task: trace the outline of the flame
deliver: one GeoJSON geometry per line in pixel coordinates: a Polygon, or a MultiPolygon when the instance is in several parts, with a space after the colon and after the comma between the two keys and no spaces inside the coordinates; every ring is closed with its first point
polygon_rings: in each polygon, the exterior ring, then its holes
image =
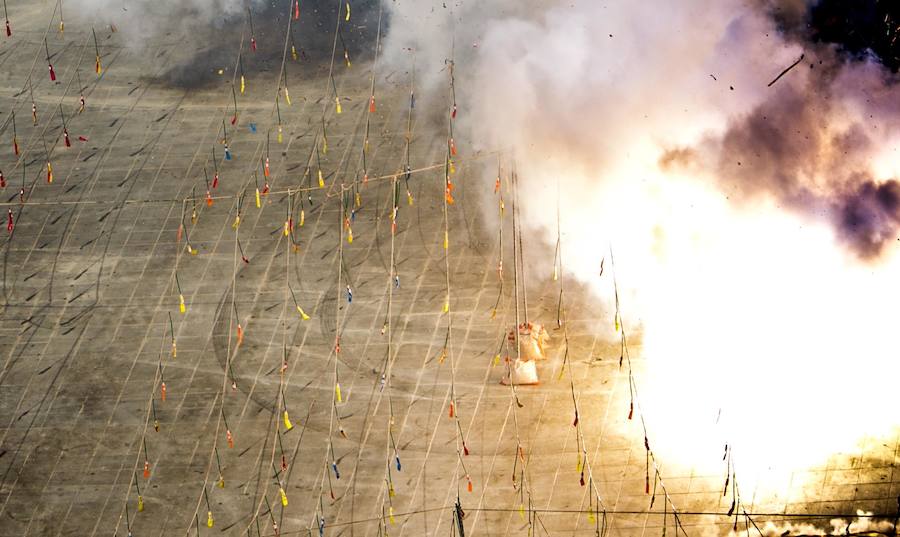
{"type": "MultiPolygon", "coordinates": [[[[845,251],[826,222],[807,221],[767,200],[738,207],[721,192],[694,178],[664,175],[654,167],[628,161],[598,180],[593,171],[574,170],[563,180],[590,189],[564,189],[561,200],[565,271],[587,284],[595,296],[608,301],[609,328],[628,334],[638,391],[635,410],[644,416],[655,453],[666,463],[669,474],[678,466],[700,472],[722,472],[722,446],[731,446],[742,490],[774,494],[785,489],[793,473],[825,462],[833,454],[851,451],[862,441],[889,435],[900,422],[889,390],[878,390],[872,374],[888,379],[900,373],[900,365],[889,349],[894,348],[891,307],[900,297],[900,285],[894,276],[900,268],[900,257],[890,250],[877,262],[863,262],[845,251]],[[611,305],[613,293],[608,245],[612,245],[622,314],[615,315],[611,305]],[[607,270],[600,276],[604,257],[607,270]]],[[[549,191],[527,210],[536,219],[556,193],[549,191]]],[[[536,178],[553,178],[560,163],[541,163],[536,178]]],[[[545,229],[547,242],[555,240],[555,221],[545,229]]],[[[636,418],[625,426],[639,435],[640,423],[636,418]]],[[[627,397],[627,382],[620,388],[627,397]]]]}

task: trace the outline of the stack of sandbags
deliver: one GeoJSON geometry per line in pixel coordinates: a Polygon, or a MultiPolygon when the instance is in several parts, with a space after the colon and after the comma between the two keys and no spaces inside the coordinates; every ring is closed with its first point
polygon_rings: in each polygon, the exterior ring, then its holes
{"type": "Polygon", "coordinates": [[[542,325],[537,323],[523,323],[518,326],[518,344],[516,330],[510,330],[507,336],[509,348],[518,350],[518,356],[514,361],[507,357],[507,372],[501,383],[507,385],[511,383],[518,385],[533,385],[539,383],[535,361],[545,359],[544,344],[550,337],[542,325]]]}

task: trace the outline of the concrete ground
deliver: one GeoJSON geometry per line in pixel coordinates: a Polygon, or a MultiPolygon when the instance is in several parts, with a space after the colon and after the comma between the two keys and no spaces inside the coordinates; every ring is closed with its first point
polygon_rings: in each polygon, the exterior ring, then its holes
{"type": "MultiPolygon", "coordinates": [[[[449,249],[444,252],[443,175],[446,124],[418,107],[412,117],[411,162],[410,207],[403,180],[393,250],[400,287],[390,279],[392,179],[379,177],[403,169],[409,73],[397,73],[378,90],[378,111],[370,117],[369,184],[341,195],[358,177],[369,90],[369,64],[336,67],[343,114],[326,105],[328,152],[320,155],[324,188],[304,176],[322,122],[322,71],[291,81],[292,107],[282,102],[284,143],[269,138],[270,192],[255,207],[254,172],[261,186],[276,74],[263,72],[249,79],[237,126],[228,125],[232,162],[223,161],[220,124],[232,114],[227,82],[190,92],[152,83],[181,45],[160,40],[149,55],[124,48],[125,36],[103,29],[104,75],[93,75],[93,44],[86,28],[69,25],[63,38],[49,32],[57,83],[48,80],[43,43],[50,3],[20,7],[13,38],[0,41],[0,111],[15,110],[21,158],[13,156],[10,123],[0,136],[0,166],[8,183],[1,197],[14,214],[15,230],[3,237],[3,307],[0,327],[0,535],[149,535],[273,535],[313,535],[322,516],[326,535],[437,535],[455,531],[452,507],[459,496],[468,535],[561,534],[659,535],[664,531],[727,533],[736,519],[726,515],[732,499],[721,495],[725,473],[661,472],[670,500],[645,494],[644,434],[629,414],[628,370],[619,367],[617,344],[608,335],[613,313],[588,301],[574,284],[567,284],[570,369],[560,379],[564,350],[562,331],[555,328],[539,386],[513,390],[499,384],[505,366],[493,362],[515,317],[509,200],[505,217],[503,291],[495,269],[501,250],[495,225],[479,200],[494,193],[483,167],[496,167],[497,154],[459,154],[454,177],[456,202],[448,208],[449,249]],[[290,202],[297,224],[303,197],[305,222],[293,232],[294,248],[282,232],[290,202]],[[214,146],[221,178],[208,207],[203,169],[212,177],[214,146]],[[342,224],[342,205],[355,208],[352,245],[342,224]],[[32,126],[28,80],[31,72],[40,122],[32,126]],[[587,484],[579,484],[578,451],[588,453],[587,484]],[[64,147],[58,108],[62,104],[73,146],[64,147]],[[570,370],[579,401],[579,427],[574,428],[570,370]],[[79,115],[76,70],[85,86],[86,108],[79,115]],[[588,519],[599,495],[608,514],[588,519]],[[232,228],[240,193],[245,192],[238,231],[232,228]],[[311,319],[301,320],[288,286],[311,319]],[[380,389],[384,364],[391,364],[387,389],[380,389]],[[450,313],[443,313],[449,266],[450,313]],[[53,168],[53,184],[46,183],[47,151],[53,168]],[[283,409],[287,408],[294,428],[285,432],[283,409]],[[335,374],[341,386],[341,402],[335,402],[335,374]],[[179,313],[179,285],[187,311],[179,313]],[[18,195],[24,176],[25,204],[18,195]],[[238,322],[244,335],[236,347],[238,322]]],[[[741,500],[754,523],[810,522],[827,529],[831,517],[861,509],[893,517],[900,491],[897,438],[865,441],[858,450],[792,476],[776,498],[741,500]]],[[[528,274],[528,317],[556,326],[558,285],[547,275],[528,274]]],[[[638,375],[641,367],[639,340],[631,346],[638,375]]]]}

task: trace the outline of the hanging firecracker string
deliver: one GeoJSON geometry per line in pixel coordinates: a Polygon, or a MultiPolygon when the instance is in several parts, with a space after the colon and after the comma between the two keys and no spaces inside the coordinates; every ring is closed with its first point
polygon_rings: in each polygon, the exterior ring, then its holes
{"type": "MultiPolygon", "coordinates": [[[[290,46],[291,50],[291,56],[294,61],[297,61],[299,56],[295,43],[293,27],[293,23],[291,23],[289,29],[290,46]]],[[[299,10],[297,13],[299,14],[299,10]]]]}
{"type": "Polygon", "coordinates": [[[17,132],[15,118],[15,113],[13,110],[11,113],[11,120],[13,132],[12,142],[13,142],[14,155],[18,158],[20,154],[17,136],[17,132]]]}
{"type": "Polygon", "coordinates": [[[239,53],[238,60],[239,69],[240,83],[240,94],[244,96],[246,86],[245,82],[245,78],[242,60],[242,53],[239,53]]]}
{"type": "Polygon", "coordinates": [[[242,247],[239,237],[236,240],[238,247],[242,260],[245,264],[249,264],[249,260],[244,253],[242,247]]]}
{"type": "MultiPolygon", "coordinates": [[[[286,64],[283,69],[283,86],[284,94],[286,102],[289,106],[292,106],[287,80],[286,64]]],[[[279,115],[279,124],[281,123],[279,115]]]]}
{"type": "Polygon", "coordinates": [[[171,347],[172,351],[171,354],[173,359],[177,358],[177,354],[176,335],[175,335],[173,319],[172,320],[171,312],[168,313],[170,331],[172,343],[171,347]]]}
{"type": "MultiPolygon", "coordinates": [[[[630,406],[628,419],[632,419],[636,400],[638,400],[637,387],[628,350],[626,332],[620,311],[614,257],[610,248],[610,255],[615,303],[614,323],[616,331],[620,333],[620,368],[625,361],[628,366],[629,391],[630,395],[630,406]]],[[[649,445],[649,437],[644,416],[638,404],[639,417],[644,437],[644,444],[646,456],[645,493],[650,494],[649,478],[651,463],[654,471],[654,496],[657,484],[662,488],[665,499],[664,504],[664,509],[671,507],[675,522],[676,534],[682,528],[680,518],[662,479],[656,459],[649,445]]],[[[729,517],[735,510],[738,503],[737,494],[733,493],[732,509],[728,513],[729,517]]],[[[727,494],[727,477],[725,490],[727,494]]],[[[732,487],[736,485],[732,480],[732,487]]],[[[601,261],[601,274],[603,265],[601,261]]]]}
{"type": "Polygon", "coordinates": [[[309,315],[307,314],[299,304],[297,300],[293,290],[291,286],[288,286],[291,295],[296,308],[301,317],[301,319],[305,321],[310,319],[309,315]]]}
{"type": "Polygon", "coordinates": [[[242,208],[244,197],[244,193],[242,192],[238,199],[235,218],[232,224],[232,229],[237,230],[241,222],[242,208]]]}
{"type": "Polygon", "coordinates": [[[269,157],[270,153],[269,151],[270,141],[269,132],[267,131],[266,143],[265,154],[263,165],[264,176],[266,180],[264,189],[263,194],[268,194],[269,188],[268,183],[268,179],[270,175],[269,157]]]}
{"type": "Polygon", "coordinates": [[[206,187],[206,203],[207,207],[211,207],[214,202],[213,198],[211,194],[211,187],[207,170],[204,166],[203,170],[204,172],[204,176],[206,187]]]}
{"type": "MultiPolygon", "coordinates": [[[[176,242],[180,242],[182,235],[184,235],[185,241],[185,247],[186,251],[192,255],[196,255],[198,252],[198,250],[192,247],[190,239],[189,232],[186,225],[184,221],[184,214],[182,214],[180,225],[179,225],[176,237],[176,242]]],[[[193,218],[192,221],[193,224],[193,218]]]]}
{"type": "Polygon", "coordinates": [[[69,134],[67,128],[65,117],[61,104],[59,106],[60,115],[63,129],[64,143],[67,148],[71,147],[71,143],[69,134]]]}
{"type": "Polygon", "coordinates": [[[11,26],[8,13],[7,4],[6,0],[3,0],[5,18],[6,36],[11,38],[12,34],[11,26]]]}
{"type": "Polygon", "coordinates": [[[143,512],[144,508],[144,502],[136,472],[133,472],[133,482],[135,486],[138,501],[137,502],[137,512],[143,512]]]}
{"type": "Polygon", "coordinates": [[[283,408],[283,423],[285,428],[285,432],[291,431],[294,427],[289,417],[289,414],[283,388],[282,388],[281,392],[281,396],[283,408]]]}
{"type": "Polygon", "coordinates": [[[500,200],[498,214],[498,257],[497,272],[499,285],[497,297],[491,311],[490,317],[492,321],[496,316],[497,311],[503,292],[503,219],[504,213],[503,194],[499,187],[500,183],[501,165],[498,158],[498,172],[496,182],[495,192],[499,193],[500,200]]]}
{"type": "Polygon", "coordinates": [[[234,310],[235,318],[237,320],[236,335],[236,346],[240,347],[243,342],[244,338],[244,330],[240,322],[240,316],[237,309],[236,302],[231,302],[234,310]]]}
{"type": "MultiPolygon", "coordinates": [[[[280,114],[280,110],[279,99],[277,95],[276,96],[275,103],[276,107],[277,121],[277,143],[283,143],[283,127],[282,120],[280,114]]],[[[268,132],[267,135],[267,145],[266,149],[268,158],[268,132]]]]}
{"type": "MultiPolygon", "coordinates": [[[[78,70],[76,68],[75,73],[76,77],[76,81],[78,85],[79,91],[79,106],[78,113],[80,114],[84,112],[86,104],[84,93],[84,89],[86,89],[82,84],[80,80],[80,75],[78,70]]],[[[78,138],[83,138],[82,136],[78,138]]]]}
{"type": "Polygon", "coordinates": [[[47,63],[48,63],[49,74],[51,82],[56,82],[56,76],[55,71],[51,62],[51,58],[47,41],[46,37],[44,40],[47,63]]]}
{"type": "Polygon", "coordinates": [[[217,166],[217,160],[215,152],[215,148],[214,145],[211,149],[212,155],[212,161],[214,168],[214,175],[212,184],[212,188],[215,189],[217,188],[219,181],[219,174],[217,166]]]}
{"type": "Polygon", "coordinates": [[[322,172],[321,157],[319,152],[317,148],[316,150],[317,170],[318,188],[324,188],[325,186],[323,171],[322,172]]]}
{"type": "Polygon", "coordinates": [[[155,403],[155,399],[151,398],[151,410],[153,420],[153,424],[155,432],[159,432],[159,428],[160,426],[159,421],[156,414],[155,403]]]}
{"type": "Polygon", "coordinates": [[[334,453],[334,449],[333,442],[329,442],[329,447],[331,454],[331,467],[335,475],[335,479],[339,480],[341,476],[339,470],[336,457],[334,453]]]}
{"type": "Polygon", "coordinates": [[[180,285],[180,281],[176,270],[175,275],[176,286],[179,296],[179,312],[182,314],[186,313],[186,308],[184,296],[180,285]]]}
{"type": "Polygon", "coordinates": [[[229,448],[234,448],[234,437],[230,428],[228,424],[226,416],[223,409],[221,409],[221,413],[223,422],[225,426],[226,432],[226,438],[227,444],[229,448]]]}
{"type": "Polygon", "coordinates": [[[166,383],[164,378],[161,357],[161,355],[158,366],[159,375],[161,380],[160,387],[160,398],[162,402],[165,402],[167,397],[167,388],[166,383]]]}
{"type": "Polygon", "coordinates": [[[148,479],[151,473],[150,468],[150,463],[145,438],[142,441],[144,456],[145,460],[143,468],[143,475],[144,479],[148,479]]]}
{"type": "Polygon", "coordinates": [[[128,532],[129,535],[132,535],[132,530],[130,522],[130,515],[127,500],[126,501],[124,505],[124,509],[126,521],[126,528],[128,532]]]}
{"type": "Polygon", "coordinates": [[[34,98],[32,81],[29,76],[29,89],[32,105],[32,110],[33,126],[37,126],[38,122],[37,111],[36,103],[34,98]]]}
{"type": "MultiPolygon", "coordinates": [[[[339,115],[342,113],[342,109],[339,94],[337,89],[335,80],[333,74],[329,76],[331,81],[334,94],[335,109],[335,113],[339,115]]],[[[323,120],[324,122],[324,115],[323,120]]]]}
{"type": "Polygon", "coordinates": [[[62,6],[62,0],[58,0],[58,10],[60,19],[59,21],[58,30],[60,34],[63,34],[65,30],[65,25],[63,17],[62,6]]]}
{"type": "MultiPolygon", "coordinates": [[[[283,234],[286,237],[290,237],[293,230],[293,202],[292,195],[289,188],[287,199],[286,212],[283,234]]],[[[289,281],[285,283],[289,288],[289,281]]]]}
{"type": "Polygon", "coordinates": [[[351,62],[348,49],[342,35],[342,32],[338,28],[338,36],[340,40],[343,51],[343,56],[346,67],[349,68],[351,67],[351,62]]]}
{"type": "Polygon", "coordinates": [[[255,193],[254,191],[255,199],[255,204],[256,208],[261,208],[261,204],[260,191],[258,177],[258,169],[255,169],[253,174],[255,186],[255,193]]]}
{"type": "Polygon", "coordinates": [[[250,33],[250,42],[252,52],[257,52],[257,46],[254,29],[253,27],[252,14],[250,7],[248,5],[248,18],[250,33]]]}
{"type": "Polygon", "coordinates": [[[95,47],[95,72],[98,76],[102,75],[103,70],[101,56],[98,43],[97,37],[94,29],[92,26],[91,31],[92,29],[93,40],[95,47]]]}
{"type": "Polygon", "coordinates": [[[223,118],[222,124],[223,130],[223,138],[224,152],[225,160],[228,161],[232,160],[232,156],[229,149],[227,134],[227,129],[223,118]]]}
{"type": "Polygon", "coordinates": [[[455,96],[455,79],[454,74],[455,62],[450,59],[448,66],[449,75],[450,81],[451,103],[450,117],[451,121],[451,129],[452,127],[452,120],[456,120],[457,110],[457,104],[455,96]]]}
{"type": "Polygon", "coordinates": [[[269,514],[271,523],[273,528],[273,532],[276,536],[279,535],[279,527],[277,522],[274,516],[274,512],[272,509],[267,496],[263,496],[264,498],[268,514],[269,514]]]}
{"type": "Polygon", "coordinates": [[[232,83],[231,89],[233,100],[233,113],[230,122],[233,125],[235,125],[238,119],[238,108],[236,96],[236,91],[232,83]]]}
{"type": "Polygon", "coordinates": [[[203,491],[207,509],[207,527],[211,529],[214,525],[214,521],[206,487],[203,491]]]}
{"type": "MultiPolygon", "coordinates": [[[[319,506],[316,511],[317,523],[318,524],[319,536],[323,537],[326,522],[324,514],[324,508],[321,490],[320,489],[319,498],[319,506]]],[[[328,474],[328,469],[327,468],[323,469],[324,474],[328,474]]],[[[330,476],[329,479],[329,487],[330,485],[330,476]]],[[[332,490],[332,497],[334,496],[332,490]]]]}
{"type": "Polygon", "coordinates": [[[217,485],[220,489],[225,487],[224,474],[222,467],[218,450],[218,446],[214,447],[214,452],[217,466],[218,474],[217,485]]]}

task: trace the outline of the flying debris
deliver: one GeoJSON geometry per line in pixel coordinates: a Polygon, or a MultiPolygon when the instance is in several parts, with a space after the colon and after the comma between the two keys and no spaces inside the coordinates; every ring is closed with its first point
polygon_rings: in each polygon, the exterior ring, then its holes
{"type": "Polygon", "coordinates": [[[770,82],[766,86],[770,87],[774,84],[782,77],[788,72],[800,63],[804,58],[806,54],[801,54],[797,60],[782,71],[770,82]]]}

